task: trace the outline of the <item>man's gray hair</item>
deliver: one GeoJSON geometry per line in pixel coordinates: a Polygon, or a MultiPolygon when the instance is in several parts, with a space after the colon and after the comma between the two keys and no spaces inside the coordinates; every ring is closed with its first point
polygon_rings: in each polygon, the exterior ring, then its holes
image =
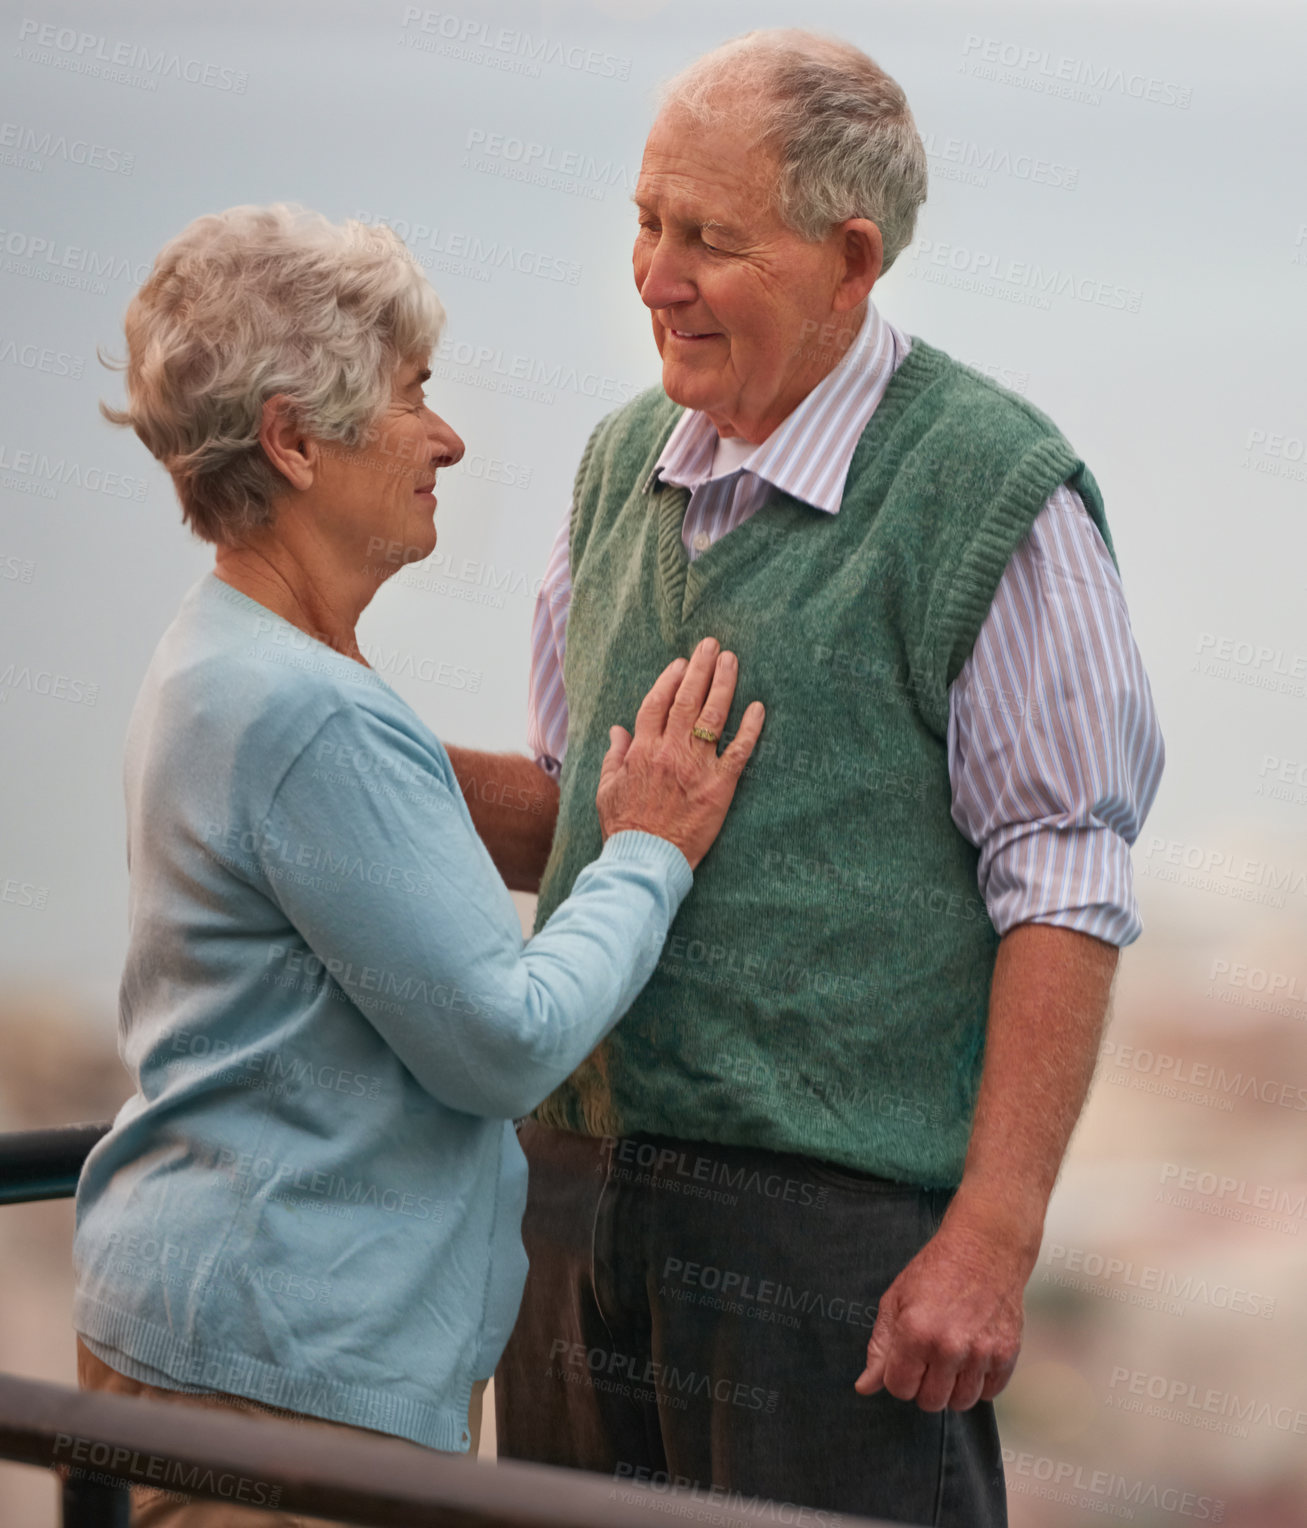
{"type": "Polygon", "coordinates": [[[821,240],[833,225],[853,216],[875,221],[882,235],[885,270],[912,238],[917,209],[926,200],[927,158],[901,87],[860,49],[841,39],[789,28],[752,31],[730,40],[696,60],[661,87],[660,108],[677,107],[705,126],[729,118],[733,125],[756,130],[758,143],[767,145],[777,154],[781,172],[774,205],[783,222],[806,240],[821,240]]]}
{"type": "Polygon", "coordinates": [[[127,409],[99,406],[111,423],[130,426],[173,478],[185,520],[198,537],[228,546],[274,521],[276,499],[288,488],[259,445],[263,403],[274,394],[288,394],[298,423],[309,437],[354,448],[365,441],[390,401],[397,367],[430,356],[444,324],[444,309],[417,263],[391,228],[349,220],[338,226],[297,203],[244,205],[196,218],[163,247],[126,313],[127,362],[101,361],[126,372],[127,409]]]}

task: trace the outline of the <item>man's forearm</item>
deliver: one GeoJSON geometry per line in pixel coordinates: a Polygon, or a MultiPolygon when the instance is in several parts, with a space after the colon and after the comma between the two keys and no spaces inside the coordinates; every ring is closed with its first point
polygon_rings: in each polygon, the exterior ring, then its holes
{"type": "Polygon", "coordinates": [[[474,824],[501,875],[511,890],[537,892],[551,846],[557,817],[559,788],[531,759],[522,754],[485,752],[445,745],[474,824]]]}
{"type": "Polygon", "coordinates": [[[1045,1213],[1069,1139],[1080,1113],[1093,1075],[1119,949],[1091,936],[1060,927],[1030,923],[1011,929],[1000,942],[993,976],[982,1077],[963,1178],[948,1215],[985,1226],[1017,1256],[1034,1263],[1042,1236],[1045,1213]]]}
{"type": "Polygon", "coordinates": [[[1000,943],[993,975],[982,1077],[962,1180],[937,1233],[906,1266],[881,1297],[864,1370],[854,1384],[866,1396],[883,1386],[899,1400],[913,1400],[925,1410],[967,1409],[980,1400],[991,1401],[1006,1385],[1020,1352],[1024,1289],[1037,1258],[1048,1200],[1092,1076],[1118,950],[1090,936],[1048,925],[1026,924],[1010,930],[1000,943]]]}

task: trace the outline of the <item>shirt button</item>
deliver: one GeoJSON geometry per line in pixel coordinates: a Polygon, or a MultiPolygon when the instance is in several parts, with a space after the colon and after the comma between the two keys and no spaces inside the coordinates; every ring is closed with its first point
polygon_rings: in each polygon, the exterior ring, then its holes
{"type": "Polygon", "coordinates": [[[711,540],[709,536],[706,532],[701,531],[696,533],[693,539],[693,545],[695,550],[701,552],[707,549],[711,544],[711,540]]]}

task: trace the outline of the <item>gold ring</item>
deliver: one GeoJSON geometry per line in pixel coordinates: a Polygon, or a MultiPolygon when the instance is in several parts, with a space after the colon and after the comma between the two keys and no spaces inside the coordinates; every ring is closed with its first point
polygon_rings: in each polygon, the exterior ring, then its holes
{"type": "Polygon", "coordinates": [[[719,738],[719,734],[697,723],[692,729],[692,736],[715,744],[719,738]]]}

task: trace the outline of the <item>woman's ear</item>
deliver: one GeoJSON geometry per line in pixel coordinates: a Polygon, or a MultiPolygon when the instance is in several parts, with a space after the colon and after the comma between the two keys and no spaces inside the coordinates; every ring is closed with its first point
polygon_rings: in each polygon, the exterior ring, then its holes
{"type": "Polygon", "coordinates": [[[293,488],[304,490],[313,484],[318,453],[314,442],[306,436],[299,422],[292,400],[285,394],[276,394],[264,401],[259,439],[269,463],[293,488]]]}

